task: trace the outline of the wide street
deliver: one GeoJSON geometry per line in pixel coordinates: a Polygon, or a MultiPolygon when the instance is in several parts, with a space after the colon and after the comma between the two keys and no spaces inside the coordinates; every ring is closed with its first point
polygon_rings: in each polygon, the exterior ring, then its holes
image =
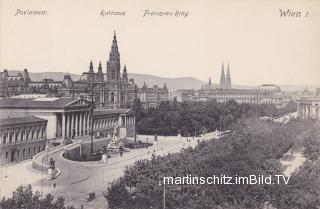
{"type": "MultiPolygon", "coordinates": [[[[114,180],[122,175],[126,167],[131,165],[136,161],[142,159],[150,159],[153,153],[156,155],[164,155],[169,153],[178,152],[183,148],[190,146],[194,147],[197,143],[198,138],[189,137],[190,142],[187,142],[186,137],[168,137],[158,136],[158,142],[147,149],[132,149],[128,152],[125,152],[121,158],[119,155],[113,155],[105,165],[101,162],[76,162],[67,160],[62,157],[63,149],[49,156],[56,160],[56,167],[62,172],[55,181],[46,179],[46,172],[42,176],[42,171],[37,171],[32,168],[32,161],[30,160],[12,165],[4,166],[1,167],[1,197],[6,196],[11,196],[12,192],[21,184],[31,184],[34,189],[44,194],[51,193],[56,197],[63,196],[66,200],[66,204],[75,206],[80,209],[82,204],[85,208],[107,208],[107,202],[104,196],[108,186],[114,180]],[[87,203],[85,198],[89,192],[95,192],[96,199],[87,203]],[[56,187],[52,186],[55,182],[56,187]]],[[[200,140],[203,140],[215,137],[215,133],[210,133],[200,138],[200,140]]],[[[145,141],[146,138],[153,139],[153,136],[139,136],[138,139],[145,141]]]]}

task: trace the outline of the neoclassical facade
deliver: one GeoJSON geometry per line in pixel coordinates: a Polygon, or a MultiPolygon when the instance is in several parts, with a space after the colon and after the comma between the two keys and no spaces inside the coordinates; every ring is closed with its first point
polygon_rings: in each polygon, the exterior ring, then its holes
{"type": "Polygon", "coordinates": [[[312,97],[301,97],[298,101],[298,117],[305,118],[307,118],[320,119],[320,96],[316,96],[312,97]]]}
{"type": "Polygon", "coordinates": [[[46,140],[47,120],[36,117],[23,117],[19,118],[12,118],[0,119],[0,160],[1,164],[5,164],[11,162],[15,162],[32,158],[36,154],[40,152],[45,150],[46,144],[46,140]]]}
{"type": "Polygon", "coordinates": [[[57,97],[40,97],[38,98],[5,98],[0,100],[0,118],[15,117],[28,117],[35,116],[47,120],[46,135],[49,140],[53,142],[60,142],[66,139],[82,138],[89,138],[87,137],[91,132],[91,123],[93,123],[93,134],[102,134],[103,132],[106,137],[112,135],[113,127],[117,123],[120,128],[122,138],[134,136],[134,132],[135,118],[134,113],[128,109],[97,109],[93,112],[93,116],[91,118],[91,111],[90,102],[85,99],[81,98],[57,97]]]}

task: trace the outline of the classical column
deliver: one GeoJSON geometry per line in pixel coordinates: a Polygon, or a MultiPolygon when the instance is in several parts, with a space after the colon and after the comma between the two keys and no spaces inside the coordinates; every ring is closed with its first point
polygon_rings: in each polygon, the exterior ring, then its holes
{"type": "Polygon", "coordinates": [[[78,120],[79,122],[78,118],[78,114],[79,113],[75,112],[75,135],[77,138],[78,134],[78,120]]]}
{"type": "Polygon", "coordinates": [[[70,115],[66,113],[66,137],[70,137],[70,115]]]}
{"type": "Polygon", "coordinates": [[[66,134],[65,123],[65,113],[62,113],[62,128],[61,126],[62,132],[62,138],[65,138],[66,134]]]}
{"type": "Polygon", "coordinates": [[[16,140],[15,136],[16,138],[16,132],[14,128],[13,130],[13,141],[12,139],[14,145],[16,143],[15,139],[16,140]]]}
{"type": "Polygon", "coordinates": [[[88,132],[87,133],[88,129],[88,115],[87,110],[84,114],[84,134],[86,135],[88,132]]]}
{"type": "Polygon", "coordinates": [[[83,116],[83,112],[81,112],[80,115],[80,135],[82,136],[84,131],[83,128],[83,119],[84,121],[83,116]]]}
{"type": "Polygon", "coordinates": [[[71,132],[71,138],[73,138],[75,133],[74,129],[75,131],[74,120],[75,122],[74,117],[74,113],[70,113],[71,115],[70,114],[71,118],[70,130],[71,132]]]}
{"type": "Polygon", "coordinates": [[[86,116],[87,120],[86,123],[87,121],[87,127],[86,125],[87,129],[87,134],[91,133],[90,132],[90,114],[88,110],[87,114],[87,118],[86,116]]]}

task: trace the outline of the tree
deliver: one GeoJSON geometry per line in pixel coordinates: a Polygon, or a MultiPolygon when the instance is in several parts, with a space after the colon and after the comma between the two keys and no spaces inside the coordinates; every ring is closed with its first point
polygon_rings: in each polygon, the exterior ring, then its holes
{"type": "Polygon", "coordinates": [[[12,197],[7,199],[3,198],[1,202],[0,203],[0,208],[11,209],[18,209],[20,208],[29,209],[74,209],[74,207],[73,206],[69,207],[64,205],[64,198],[62,197],[58,197],[57,201],[53,201],[54,197],[50,194],[46,195],[43,199],[38,191],[34,192],[33,193],[31,185],[24,186],[20,185],[13,194],[12,197]]]}

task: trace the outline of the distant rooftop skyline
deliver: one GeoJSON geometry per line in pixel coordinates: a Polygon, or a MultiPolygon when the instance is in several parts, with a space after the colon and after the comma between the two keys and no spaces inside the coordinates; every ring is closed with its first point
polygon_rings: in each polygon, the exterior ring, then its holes
{"type": "Polygon", "coordinates": [[[320,2],[315,0],[305,1],[272,1],[262,0],[256,1],[246,0],[241,2],[233,0],[225,1],[193,0],[181,1],[177,0],[169,1],[157,1],[137,0],[134,5],[128,0],[120,2],[114,0],[90,2],[86,0],[78,1],[47,1],[33,0],[28,2],[1,0],[0,69],[21,70],[27,68],[29,72],[62,72],[78,74],[89,70],[89,64],[92,59],[95,72],[101,60],[103,72],[106,72],[106,65],[114,33],[116,29],[122,69],[125,64],[129,73],[148,74],[166,78],[185,77],[193,77],[207,82],[210,76],[212,83],[219,83],[222,61],[226,66],[229,61],[232,83],[242,85],[259,85],[265,83],[270,83],[280,85],[320,85],[320,38],[320,2]],[[179,17],[153,16],[143,17],[145,10],[154,11],[173,11],[177,10],[190,12],[187,17],[179,17]],[[286,9],[308,11],[310,17],[297,19],[279,17],[279,9],[286,9]],[[17,9],[28,9],[47,10],[49,15],[39,16],[14,16],[17,9]],[[100,15],[101,10],[126,11],[125,16],[100,15]]]}

